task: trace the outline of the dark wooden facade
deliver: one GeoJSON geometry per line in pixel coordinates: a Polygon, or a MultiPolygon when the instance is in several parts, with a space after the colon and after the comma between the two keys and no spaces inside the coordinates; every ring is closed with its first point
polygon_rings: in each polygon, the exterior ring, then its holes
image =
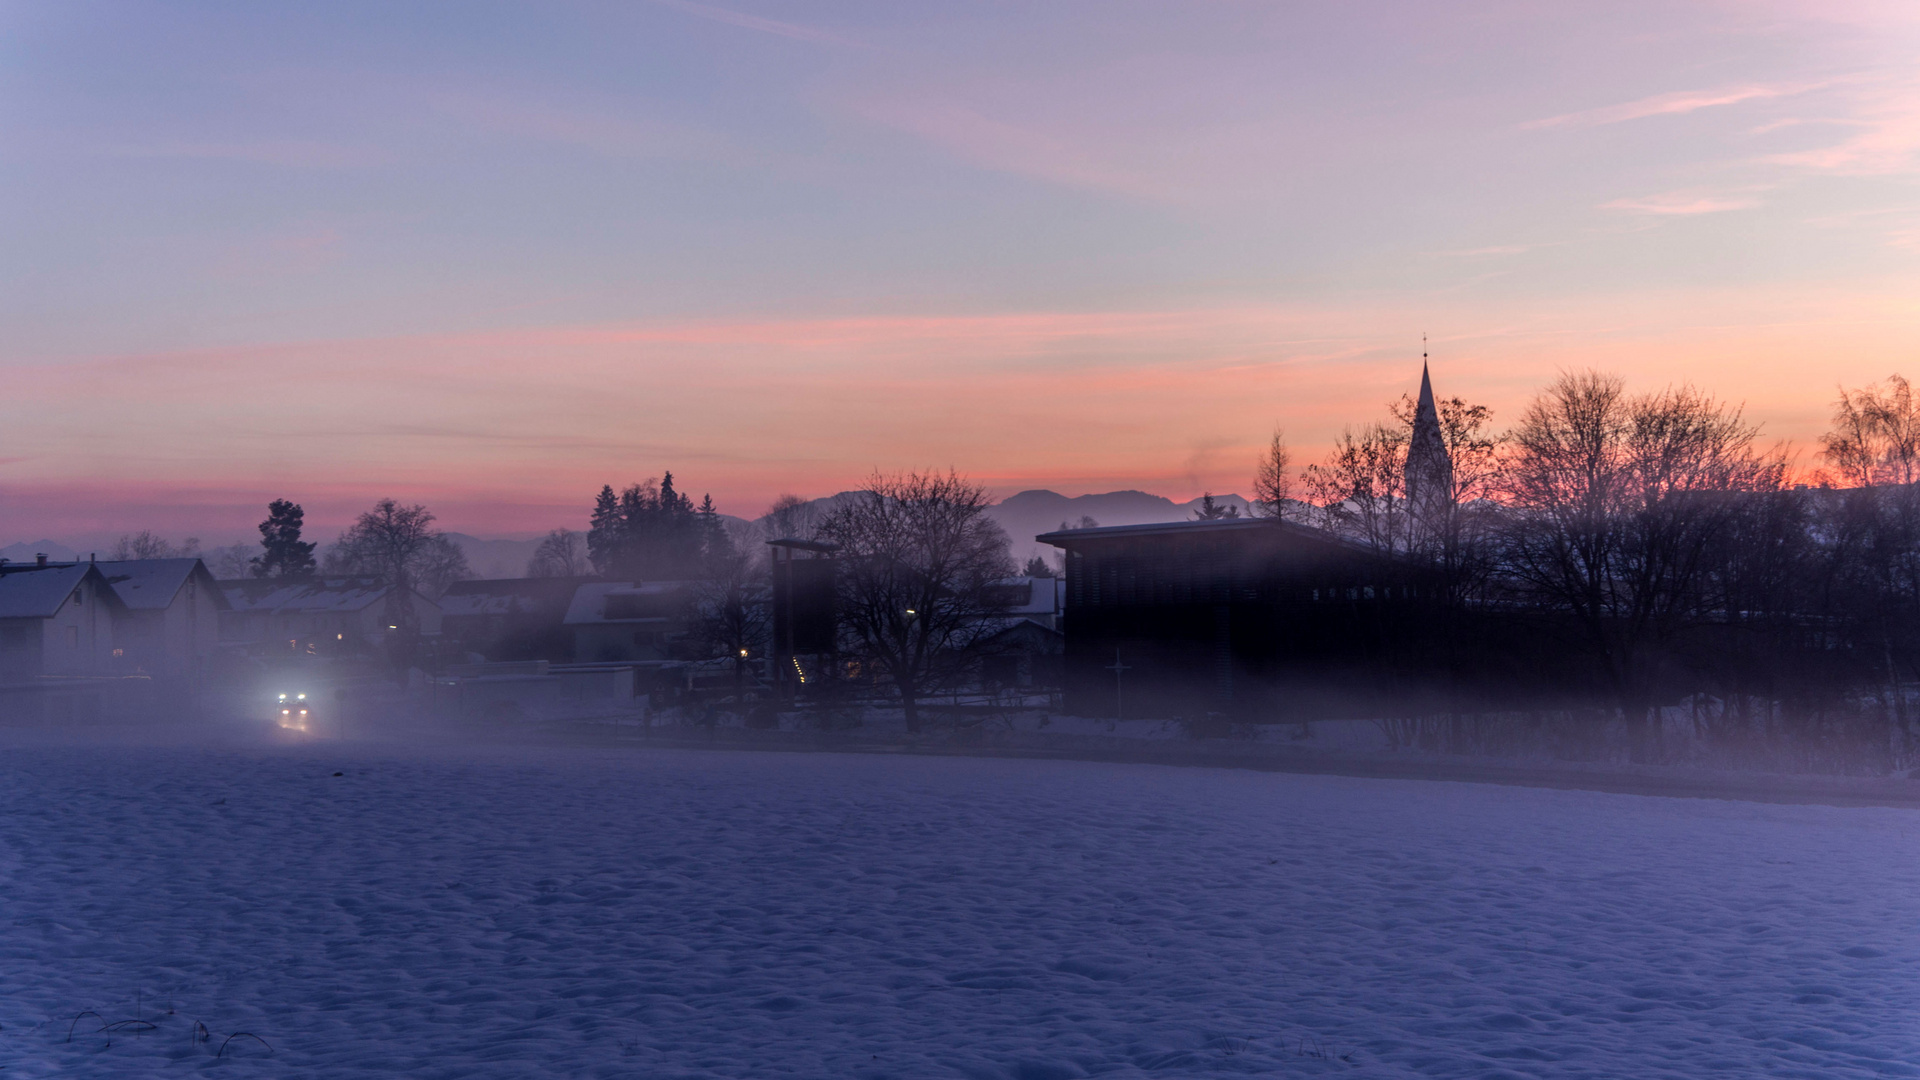
{"type": "Polygon", "coordinates": [[[1036,538],[1066,551],[1064,690],[1068,712],[1089,716],[1188,717],[1216,712],[1276,721],[1388,715],[1437,707],[1459,688],[1457,654],[1447,639],[1455,628],[1433,595],[1432,581],[1420,568],[1303,526],[1259,520],[1228,520],[1059,531],[1036,538]]]}

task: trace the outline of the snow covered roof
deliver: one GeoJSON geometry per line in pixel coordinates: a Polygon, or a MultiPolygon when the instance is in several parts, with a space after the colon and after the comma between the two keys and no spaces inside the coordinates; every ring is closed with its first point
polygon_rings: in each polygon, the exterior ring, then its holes
{"type": "Polygon", "coordinates": [[[996,586],[1005,605],[1004,612],[1017,618],[1040,614],[1051,616],[1057,609],[1056,593],[1059,589],[1060,579],[1039,577],[1018,577],[1001,580],[996,586]]]}
{"type": "MultiPolygon", "coordinates": [[[[167,608],[183,586],[197,572],[206,574],[200,558],[169,558],[102,562],[95,564],[119,599],[131,610],[158,610],[167,608]]],[[[219,603],[227,602],[218,587],[211,591],[219,603]]],[[[207,582],[213,581],[208,573],[207,582]]]]}
{"type": "MultiPolygon", "coordinates": [[[[12,570],[0,575],[0,618],[50,618],[56,614],[81,583],[89,577],[99,578],[99,571],[91,564],[68,564],[37,568],[12,570]]],[[[111,589],[101,589],[102,595],[111,596],[111,589]]]]}
{"type": "Polygon", "coordinates": [[[981,640],[1003,646],[1022,640],[1042,647],[1051,652],[1058,652],[1064,643],[1064,633],[1027,618],[1006,618],[982,621],[981,628],[987,632],[981,640]]]}
{"type": "Polygon", "coordinates": [[[234,611],[257,613],[294,614],[361,611],[386,596],[390,587],[378,577],[331,577],[314,579],[246,579],[222,581],[218,584],[234,611]]]}
{"type": "Polygon", "coordinates": [[[542,611],[559,612],[568,608],[583,578],[526,578],[521,579],[470,580],[453,583],[437,602],[444,615],[455,617],[531,614],[542,611]]]}
{"type": "Polygon", "coordinates": [[[582,584],[575,592],[564,620],[567,625],[654,622],[672,617],[688,583],[674,581],[645,583],[619,582],[598,582],[582,584]]]}

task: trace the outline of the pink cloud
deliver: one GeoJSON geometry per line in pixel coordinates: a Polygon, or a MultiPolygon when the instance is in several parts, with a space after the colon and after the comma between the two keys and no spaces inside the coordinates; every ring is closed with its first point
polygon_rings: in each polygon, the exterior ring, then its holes
{"type": "Polygon", "coordinates": [[[1622,104],[1587,110],[1527,122],[1520,125],[1524,131],[1560,127],[1585,127],[1605,125],[1658,116],[1686,114],[1703,109],[1795,95],[1829,85],[1825,83],[1804,83],[1772,86],[1751,85],[1700,91],[1687,91],[1657,95],[1622,104]]]}
{"type": "Polygon", "coordinates": [[[1716,213],[1757,208],[1763,201],[1753,196],[1704,194],[1695,192],[1673,192],[1636,199],[1626,198],[1618,199],[1602,204],[1602,209],[1612,209],[1659,216],[1685,216],[1716,213]]]}
{"type": "Polygon", "coordinates": [[[1885,175],[1920,171],[1920,79],[1895,85],[1877,87],[1858,93],[1848,116],[1830,122],[1852,131],[1833,144],[1825,147],[1769,156],[1768,162],[1806,170],[1845,175],[1885,175]]]}
{"type": "Polygon", "coordinates": [[[1008,493],[1030,486],[1092,491],[1134,486],[1175,496],[1243,490],[1254,451],[1276,423],[1286,427],[1305,463],[1344,425],[1374,418],[1417,377],[1420,328],[1431,327],[1438,389],[1494,405],[1504,419],[1555,369],[1597,364],[1653,386],[1682,376],[1749,403],[1755,416],[1804,441],[1820,430],[1834,381],[1866,381],[1920,345],[1905,282],[1878,289],[1657,293],[1462,309],[1457,297],[1162,310],[658,322],[279,344],[14,367],[9,375],[10,433],[33,457],[0,464],[0,495],[17,511],[8,530],[63,535],[42,522],[69,501],[74,514],[100,516],[102,476],[141,509],[123,527],[156,527],[163,511],[181,519],[174,533],[213,533],[193,520],[248,522],[265,498],[287,495],[343,516],[388,493],[432,505],[449,527],[485,531],[577,522],[595,488],[671,470],[733,512],[756,513],[781,491],[824,494],[857,484],[870,469],[954,465],[1008,493]]]}

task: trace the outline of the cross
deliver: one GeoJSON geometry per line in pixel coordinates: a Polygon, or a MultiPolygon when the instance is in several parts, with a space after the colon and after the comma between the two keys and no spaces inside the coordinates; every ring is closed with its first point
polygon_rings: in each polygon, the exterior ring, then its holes
{"type": "Polygon", "coordinates": [[[1122,719],[1121,679],[1124,672],[1131,670],[1131,666],[1123,663],[1121,659],[1120,649],[1116,646],[1114,663],[1104,668],[1115,673],[1116,681],[1116,720],[1122,719]]]}

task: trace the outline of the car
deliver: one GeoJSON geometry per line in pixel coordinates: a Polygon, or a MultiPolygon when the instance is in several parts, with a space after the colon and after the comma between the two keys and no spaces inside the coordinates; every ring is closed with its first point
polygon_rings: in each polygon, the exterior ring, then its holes
{"type": "Polygon", "coordinates": [[[278,699],[274,707],[276,711],[274,718],[278,726],[282,729],[304,733],[310,730],[311,715],[307,700],[307,695],[303,692],[287,692],[278,694],[278,699]]]}

